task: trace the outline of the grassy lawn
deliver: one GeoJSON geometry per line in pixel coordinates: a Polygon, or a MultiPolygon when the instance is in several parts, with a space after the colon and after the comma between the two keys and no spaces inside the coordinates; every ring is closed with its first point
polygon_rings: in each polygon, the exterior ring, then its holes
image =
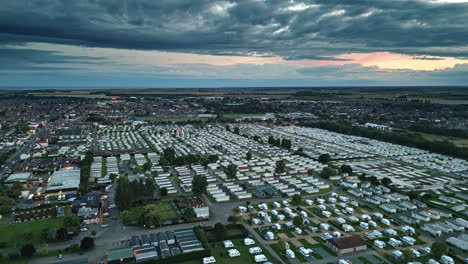
{"type": "MultiPolygon", "coordinates": [[[[177,212],[176,212],[170,204],[166,202],[161,202],[163,203],[156,203],[157,207],[157,211],[158,211],[162,221],[174,219],[178,218],[177,212]]],[[[128,210],[126,210],[130,212],[129,217],[124,218],[125,222],[129,223],[133,221],[137,221],[143,215],[145,210],[145,206],[137,206],[139,207],[134,207],[128,210]]]]}
{"type": "Polygon", "coordinates": [[[15,247],[15,236],[17,239],[17,246],[23,243],[22,239],[21,234],[25,232],[33,232],[33,239],[29,242],[35,245],[41,244],[41,238],[40,234],[43,229],[48,228],[58,228],[63,226],[63,218],[60,217],[58,218],[47,219],[29,222],[11,225],[6,224],[0,225],[0,242],[6,242],[8,247],[15,247]]]}

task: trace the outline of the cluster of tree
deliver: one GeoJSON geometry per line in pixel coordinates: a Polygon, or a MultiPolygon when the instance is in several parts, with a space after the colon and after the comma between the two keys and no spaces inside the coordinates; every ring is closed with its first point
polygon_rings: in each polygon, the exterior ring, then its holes
{"type": "Polygon", "coordinates": [[[92,113],[87,116],[87,121],[90,122],[96,122],[98,123],[106,121],[106,119],[105,118],[94,113],[92,113]]]}
{"type": "Polygon", "coordinates": [[[31,129],[29,128],[28,124],[21,123],[23,124],[19,124],[15,126],[16,132],[17,134],[21,134],[25,133],[31,129]]]}
{"type": "Polygon", "coordinates": [[[153,204],[151,204],[146,206],[145,206],[143,215],[142,216],[142,223],[147,227],[156,227],[160,225],[161,221],[161,215],[160,217],[158,206],[153,204]]]}
{"type": "Polygon", "coordinates": [[[281,173],[285,172],[285,161],[283,160],[278,160],[277,162],[276,160],[275,172],[277,173],[281,173]]]}
{"type": "Polygon", "coordinates": [[[118,180],[115,199],[117,206],[122,210],[127,210],[133,206],[137,203],[141,203],[152,200],[156,185],[152,177],[146,177],[144,180],[129,182],[127,177],[121,176],[118,180]]]}
{"type": "Polygon", "coordinates": [[[290,150],[292,145],[291,140],[287,139],[283,139],[277,138],[276,140],[273,136],[269,136],[268,139],[268,143],[275,146],[284,148],[290,150]]]}
{"type": "Polygon", "coordinates": [[[327,153],[323,154],[322,153],[319,157],[319,159],[318,159],[320,163],[324,164],[330,162],[331,160],[331,158],[329,154],[327,153]]]}
{"type": "Polygon", "coordinates": [[[94,248],[95,243],[94,242],[94,238],[90,237],[84,237],[81,241],[80,245],[80,249],[83,250],[89,250],[93,248],[94,248]]]}
{"type": "Polygon", "coordinates": [[[79,192],[82,194],[86,192],[87,190],[90,174],[90,169],[94,154],[90,151],[86,153],[85,157],[80,163],[80,181],[79,192]]]}
{"type": "Polygon", "coordinates": [[[9,129],[10,127],[8,123],[6,122],[2,123],[0,123],[0,130],[5,131],[9,129]]]}
{"type": "Polygon", "coordinates": [[[195,213],[194,208],[190,207],[188,207],[184,209],[184,218],[186,221],[190,221],[196,218],[196,214],[195,213]]]}
{"type": "Polygon", "coordinates": [[[456,137],[468,139],[468,131],[460,129],[455,129],[443,128],[437,127],[429,123],[416,123],[418,124],[413,124],[408,127],[408,130],[420,132],[446,136],[456,137]]]}
{"type": "Polygon", "coordinates": [[[160,163],[164,166],[168,165],[181,166],[188,164],[191,164],[200,163],[205,166],[210,163],[213,163],[217,161],[219,157],[216,155],[211,154],[199,155],[192,154],[177,156],[176,158],[175,151],[175,150],[171,148],[166,148],[160,158],[160,163]]]}
{"type": "Polygon", "coordinates": [[[2,165],[8,160],[10,156],[14,154],[16,151],[16,149],[11,149],[11,150],[4,152],[0,154],[0,165],[2,165]]]}
{"type": "Polygon", "coordinates": [[[328,167],[324,167],[321,172],[320,175],[323,178],[328,179],[332,176],[334,176],[338,175],[337,171],[336,170],[332,168],[327,166],[328,167]]]}
{"type": "MultiPolygon", "coordinates": [[[[372,184],[375,185],[379,185],[381,183],[377,177],[375,176],[368,176],[364,173],[363,173],[357,177],[363,181],[368,181],[372,184]]],[[[384,181],[385,178],[381,180],[387,183],[389,182],[387,180],[384,181]]],[[[388,178],[387,178],[390,182],[388,185],[392,184],[390,179],[388,178]]]]}
{"type": "Polygon", "coordinates": [[[352,167],[348,165],[344,164],[340,167],[339,171],[342,173],[347,173],[348,175],[352,175],[353,171],[352,167]]]}
{"type": "Polygon", "coordinates": [[[196,175],[193,177],[192,184],[192,191],[194,195],[200,196],[204,193],[206,192],[206,187],[207,189],[208,183],[206,177],[202,175],[196,175]]]}
{"type": "MultiPolygon", "coordinates": [[[[53,242],[58,241],[62,241],[71,239],[76,233],[74,232],[69,232],[69,229],[72,230],[76,231],[76,227],[71,228],[63,227],[58,227],[60,228],[55,228],[49,229],[51,228],[45,228],[41,230],[41,239],[44,241],[53,242]]],[[[31,240],[27,240],[23,238],[23,241],[29,241],[31,240]]]]}
{"type": "Polygon", "coordinates": [[[298,155],[304,157],[309,157],[304,151],[302,147],[300,148],[298,148],[295,152],[294,150],[293,155],[298,155]]]}
{"type": "Polygon", "coordinates": [[[426,139],[419,134],[403,131],[383,131],[370,128],[358,127],[348,123],[318,122],[306,122],[304,121],[297,124],[308,127],[314,127],[329,130],[335,132],[352,135],[365,137],[391,143],[428,150],[432,152],[458,157],[464,159],[468,159],[468,148],[458,147],[451,142],[445,141],[431,141],[426,139]]]}
{"type": "Polygon", "coordinates": [[[292,205],[297,206],[301,204],[302,202],[302,196],[300,194],[296,194],[294,195],[293,196],[291,202],[292,205]]]}
{"type": "Polygon", "coordinates": [[[229,179],[233,179],[235,178],[237,173],[237,169],[236,165],[232,164],[229,164],[226,169],[225,171],[226,175],[229,179]]]}
{"type": "Polygon", "coordinates": [[[63,218],[64,222],[63,225],[66,227],[78,227],[80,223],[80,220],[78,216],[74,214],[67,214],[66,216],[65,214],[64,220],[63,218]]]}

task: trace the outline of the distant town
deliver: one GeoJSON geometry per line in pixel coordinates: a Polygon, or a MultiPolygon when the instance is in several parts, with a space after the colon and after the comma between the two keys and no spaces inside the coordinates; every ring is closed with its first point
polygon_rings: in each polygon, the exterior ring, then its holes
{"type": "Polygon", "coordinates": [[[351,88],[134,89],[1,90],[0,98],[0,263],[52,263],[75,264],[98,263],[167,263],[182,264],[235,263],[339,264],[468,263],[468,96],[466,88],[397,88],[393,87],[351,88]]]}

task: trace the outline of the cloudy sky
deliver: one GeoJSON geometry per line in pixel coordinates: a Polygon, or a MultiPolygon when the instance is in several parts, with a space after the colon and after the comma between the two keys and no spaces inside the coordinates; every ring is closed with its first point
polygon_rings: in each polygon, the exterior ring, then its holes
{"type": "Polygon", "coordinates": [[[454,85],[468,85],[468,0],[250,0],[228,1],[198,0],[137,0],[131,1],[87,0],[16,0],[3,2],[0,11],[0,86],[87,87],[192,87],[293,86],[454,85]]]}

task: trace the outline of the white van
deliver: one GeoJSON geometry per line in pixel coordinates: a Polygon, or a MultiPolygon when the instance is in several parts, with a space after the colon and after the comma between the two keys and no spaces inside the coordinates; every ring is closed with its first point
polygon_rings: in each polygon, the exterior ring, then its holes
{"type": "Polygon", "coordinates": [[[271,213],[275,216],[279,215],[278,214],[278,211],[273,209],[272,211],[271,209],[271,213]]]}
{"type": "Polygon", "coordinates": [[[229,249],[228,252],[229,257],[235,257],[240,256],[240,252],[236,249],[229,249]]]}
{"type": "Polygon", "coordinates": [[[247,246],[255,244],[255,241],[253,239],[249,238],[245,238],[244,241],[244,245],[247,246]]]}
{"type": "Polygon", "coordinates": [[[286,252],[286,256],[288,259],[292,259],[295,258],[295,254],[294,253],[291,249],[287,249],[286,252]]]}
{"type": "Polygon", "coordinates": [[[302,217],[308,217],[307,213],[305,211],[301,211],[300,213],[302,217]]]}
{"type": "Polygon", "coordinates": [[[389,226],[390,226],[390,221],[388,219],[382,218],[381,221],[384,225],[389,226]]]}
{"type": "Polygon", "coordinates": [[[247,212],[247,208],[243,206],[239,206],[238,209],[239,212],[243,213],[247,212]]]}
{"type": "Polygon", "coordinates": [[[207,264],[214,263],[216,262],[215,258],[212,256],[208,257],[204,257],[203,260],[203,264],[207,264]]]}
{"type": "Polygon", "coordinates": [[[315,203],[311,200],[307,199],[306,201],[305,199],[305,203],[309,206],[313,205],[315,203]]]}
{"type": "Polygon", "coordinates": [[[327,211],[322,211],[322,215],[328,218],[329,217],[331,216],[331,212],[327,211]]]}
{"type": "Polygon", "coordinates": [[[251,247],[253,248],[249,248],[249,253],[253,255],[253,254],[257,254],[262,253],[262,249],[259,247],[251,247]]]}
{"type": "Polygon", "coordinates": [[[283,214],[279,214],[277,217],[278,220],[281,221],[285,220],[285,216],[283,214]]]}
{"type": "Polygon", "coordinates": [[[274,233],[273,233],[269,231],[269,232],[266,233],[266,237],[267,236],[269,240],[274,240],[274,233]]]}
{"type": "Polygon", "coordinates": [[[305,247],[300,247],[299,249],[299,253],[305,257],[309,257],[311,252],[310,251],[312,250],[308,249],[304,248],[305,247]]]}
{"type": "Polygon", "coordinates": [[[296,227],[295,230],[295,234],[296,232],[299,236],[300,235],[302,234],[302,230],[301,229],[296,227]]]}
{"type": "Polygon", "coordinates": [[[231,240],[225,240],[224,239],[223,244],[225,248],[229,248],[234,247],[234,245],[231,240]]]}
{"type": "Polygon", "coordinates": [[[256,255],[254,258],[255,262],[259,263],[262,262],[266,262],[268,260],[265,255],[261,254],[260,255],[256,255]]]}
{"type": "Polygon", "coordinates": [[[360,222],[360,227],[364,228],[365,229],[369,229],[369,227],[368,223],[364,222],[360,222]]]}
{"type": "Polygon", "coordinates": [[[289,202],[287,200],[283,200],[282,203],[284,206],[288,206],[289,204],[289,202]]]}

